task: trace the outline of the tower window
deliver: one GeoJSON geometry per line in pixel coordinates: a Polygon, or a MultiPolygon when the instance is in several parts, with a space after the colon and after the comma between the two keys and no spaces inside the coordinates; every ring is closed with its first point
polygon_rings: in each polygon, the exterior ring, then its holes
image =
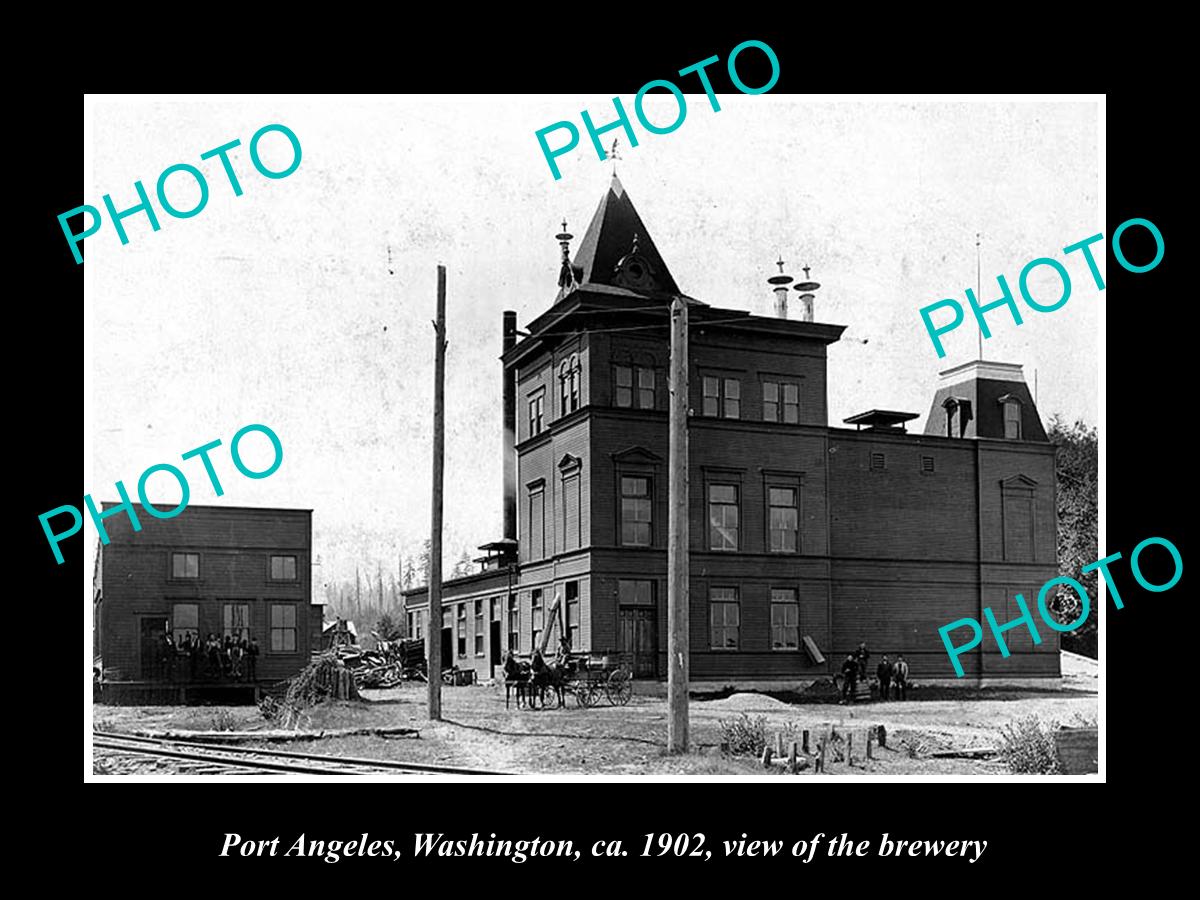
{"type": "Polygon", "coordinates": [[[1010,395],[1000,398],[1003,410],[1004,434],[1006,440],[1022,440],[1022,413],[1020,400],[1010,395]]]}
{"type": "Polygon", "coordinates": [[[885,454],[876,452],[872,452],[870,455],[870,469],[873,471],[881,471],[885,470],[885,454]]]}

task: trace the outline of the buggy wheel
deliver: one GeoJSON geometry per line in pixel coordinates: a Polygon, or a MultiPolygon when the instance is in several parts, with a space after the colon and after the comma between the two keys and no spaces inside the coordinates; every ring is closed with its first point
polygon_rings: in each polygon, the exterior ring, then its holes
{"type": "Polygon", "coordinates": [[[579,706],[585,708],[590,708],[596,705],[597,697],[591,684],[587,683],[581,683],[576,687],[575,694],[579,706]]]}
{"type": "Polygon", "coordinates": [[[605,691],[610,702],[616,706],[625,706],[632,697],[632,680],[626,671],[619,669],[610,674],[605,685],[605,691]]]}

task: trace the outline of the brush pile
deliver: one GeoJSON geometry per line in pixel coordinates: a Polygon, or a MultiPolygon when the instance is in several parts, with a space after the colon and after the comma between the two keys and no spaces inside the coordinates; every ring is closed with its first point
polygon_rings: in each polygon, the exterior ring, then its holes
{"type": "Polygon", "coordinates": [[[425,679],[425,661],[423,640],[378,641],[375,650],[368,650],[356,645],[340,645],[335,651],[339,660],[351,674],[357,688],[392,688],[409,679],[425,679]]]}

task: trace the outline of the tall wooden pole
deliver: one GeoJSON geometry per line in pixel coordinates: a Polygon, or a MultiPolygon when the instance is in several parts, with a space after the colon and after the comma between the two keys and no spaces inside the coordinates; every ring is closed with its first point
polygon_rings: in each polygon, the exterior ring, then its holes
{"type": "Polygon", "coordinates": [[[435,375],[434,398],[432,507],[428,589],[429,622],[427,634],[428,715],[431,722],[441,719],[442,562],[443,489],[444,457],[444,413],[446,268],[438,264],[437,271],[437,317],[435,323],[435,375]]]}
{"type": "Polygon", "coordinates": [[[689,660],[689,530],[688,507],[688,309],[683,299],[677,296],[671,303],[669,446],[668,592],[668,753],[687,752],[689,723],[688,704],[689,660]]]}

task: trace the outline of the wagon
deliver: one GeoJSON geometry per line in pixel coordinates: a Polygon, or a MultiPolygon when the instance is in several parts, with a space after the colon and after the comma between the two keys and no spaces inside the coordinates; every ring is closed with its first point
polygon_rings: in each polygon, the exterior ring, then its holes
{"type": "Polygon", "coordinates": [[[598,705],[604,697],[613,706],[625,706],[631,698],[633,677],[631,668],[620,658],[607,655],[600,657],[573,657],[574,669],[564,674],[560,683],[563,694],[572,694],[578,706],[588,708],[598,705]]]}

